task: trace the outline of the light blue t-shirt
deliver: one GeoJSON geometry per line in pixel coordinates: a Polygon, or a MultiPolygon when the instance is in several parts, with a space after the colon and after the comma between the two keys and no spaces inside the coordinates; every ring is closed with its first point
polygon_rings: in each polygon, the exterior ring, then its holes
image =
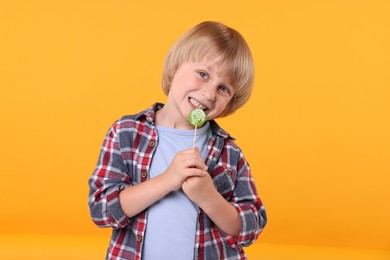
{"type": "MultiPolygon", "coordinates": [[[[172,192],[149,207],[147,220],[147,224],[143,252],[143,259],[148,260],[157,260],[166,259],[173,260],[177,259],[180,260],[193,259],[195,242],[198,207],[180,190],[172,192]]],[[[160,126],[156,126],[158,134],[158,145],[151,164],[150,171],[150,179],[165,171],[172,161],[177,152],[187,149],[192,148],[193,144],[194,130],[181,130],[160,126]]],[[[207,155],[207,143],[211,135],[210,126],[207,121],[202,128],[197,129],[196,136],[196,145],[200,150],[202,158],[205,159],[207,155]]]]}

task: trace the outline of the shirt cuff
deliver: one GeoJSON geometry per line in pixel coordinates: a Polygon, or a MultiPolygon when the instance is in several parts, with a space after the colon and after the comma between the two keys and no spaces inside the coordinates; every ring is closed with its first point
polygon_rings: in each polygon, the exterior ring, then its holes
{"type": "Polygon", "coordinates": [[[119,194],[120,192],[128,187],[128,185],[119,185],[121,186],[117,186],[110,191],[108,196],[107,197],[107,214],[110,225],[114,228],[121,228],[125,227],[128,223],[129,219],[124,212],[120,204],[119,198],[119,194]]]}

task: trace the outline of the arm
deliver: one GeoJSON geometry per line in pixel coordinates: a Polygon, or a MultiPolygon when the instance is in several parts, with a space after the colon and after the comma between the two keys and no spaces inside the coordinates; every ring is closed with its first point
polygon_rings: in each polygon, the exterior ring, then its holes
{"type": "Polygon", "coordinates": [[[183,184],[183,189],[189,198],[200,207],[215,224],[220,229],[224,232],[236,238],[239,234],[241,229],[241,221],[238,212],[234,206],[225,200],[221,194],[217,191],[211,178],[209,174],[207,174],[203,177],[192,177],[187,179],[183,184]]]}
{"type": "MultiPolygon", "coordinates": [[[[220,194],[214,186],[210,176],[206,176],[203,178],[189,178],[183,185],[183,189],[189,198],[199,205],[199,206],[223,233],[234,238],[233,240],[227,239],[227,240],[247,246],[255,241],[263,229],[266,223],[266,215],[261,201],[258,196],[252,176],[251,177],[249,166],[240,152],[237,166],[238,172],[232,172],[232,177],[223,177],[231,178],[234,183],[230,190],[226,190],[228,186],[224,186],[224,194],[220,194]]],[[[218,172],[217,175],[226,173],[218,172]]]]}
{"type": "Polygon", "coordinates": [[[89,180],[90,191],[89,196],[89,205],[92,218],[96,225],[103,227],[121,228],[127,225],[130,218],[138,214],[153,203],[161,198],[171,191],[179,189],[186,178],[190,176],[202,176],[207,168],[199,155],[199,151],[192,149],[185,150],[176,154],[174,159],[166,171],[157,177],[136,185],[131,185],[129,176],[121,154],[118,134],[117,129],[119,124],[115,123],[108,132],[102,146],[98,162],[95,170],[89,180]]]}
{"type": "Polygon", "coordinates": [[[91,217],[95,224],[100,227],[108,227],[119,228],[125,226],[129,220],[122,210],[119,201],[119,195],[120,191],[130,186],[130,180],[129,176],[126,172],[126,167],[122,159],[117,133],[118,122],[115,122],[109,130],[103,142],[98,161],[95,169],[89,180],[89,196],[88,201],[91,217]]]}
{"type": "Polygon", "coordinates": [[[231,198],[230,202],[236,209],[239,213],[242,225],[241,230],[237,238],[237,242],[244,246],[248,246],[253,243],[254,243],[264,228],[267,222],[267,218],[265,210],[261,200],[260,199],[257,192],[254,180],[251,174],[250,168],[241,152],[240,153],[238,164],[237,180],[236,180],[232,198],[231,198]]]}

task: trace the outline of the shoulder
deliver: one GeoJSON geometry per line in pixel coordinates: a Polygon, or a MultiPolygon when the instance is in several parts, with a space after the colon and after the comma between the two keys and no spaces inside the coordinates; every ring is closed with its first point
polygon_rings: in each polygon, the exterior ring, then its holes
{"type": "Polygon", "coordinates": [[[143,131],[149,128],[150,130],[153,126],[155,118],[155,114],[157,110],[161,109],[163,105],[159,103],[155,103],[150,107],[136,114],[125,115],[121,117],[112,124],[112,128],[113,128],[115,132],[119,132],[136,131],[138,130],[143,131]]]}
{"type": "Polygon", "coordinates": [[[234,140],[237,140],[233,137],[226,131],[219,126],[215,121],[211,120],[210,122],[211,130],[213,137],[214,143],[213,141],[212,149],[221,155],[220,159],[224,161],[228,161],[233,164],[237,163],[243,159],[243,154],[241,149],[234,140]]]}
{"type": "Polygon", "coordinates": [[[136,115],[126,115],[121,117],[112,123],[110,130],[116,134],[120,134],[126,132],[132,132],[136,131],[145,124],[145,120],[143,120],[139,118],[138,119],[136,115]]]}
{"type": "Polygon", "coordinates": [[[225,130],[220,126],[219,126],[217,122],[213,120],[210,121],[210,126],[212,134],[215,138],[223,140],[224,144],[224,146],[228,146],[231,149],[238,151],[240,151],[240,149],[238,145],[237,145],[235,141],[236,139],[232,136],[225,130]]]}

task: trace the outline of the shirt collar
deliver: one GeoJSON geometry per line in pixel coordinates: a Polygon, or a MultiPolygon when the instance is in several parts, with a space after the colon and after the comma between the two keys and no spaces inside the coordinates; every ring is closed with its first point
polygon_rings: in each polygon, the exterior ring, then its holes
{"type": "Polygon", "coordinates": [[[135,115],[135,119],[138,120],[144,118],[149,122],[153,124],[155,122],[156,112],[161,109],[164,105],[165,104],[160,103],[156,103],[152,105],[152,106],[145,110],[135,115]]]}
{"type": "MultiPolygon", "coordinates": [[[[154,124],[156,115],[156,112],[161,109],[164,105],[165,104],[159,103],[157,102],[147,109],[139,113],[135,116],[136,120],[140,120],[141,118],[145,118],[149,123],[154,124]]],[[[215,120],[209,120],[212,133],[226,139],[230,139],[235,140],[228,132],[221,128],[215,120]]]]}
{"type": "Polygon", "coordinates": [[[210,127],[213,134],[217,135],[225,139],[228,139],[235,140],[235,138],[231,136],[230,135],[228,132],[221,128],[215,120],[210,120],[210,127]]]}

